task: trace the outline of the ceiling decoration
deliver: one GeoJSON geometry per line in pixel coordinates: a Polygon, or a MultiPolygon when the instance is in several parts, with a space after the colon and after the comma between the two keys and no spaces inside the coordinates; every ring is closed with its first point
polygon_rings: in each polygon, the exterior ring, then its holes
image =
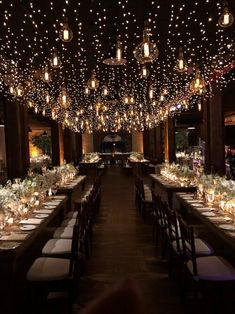
{"type": "Polygon", "coordinates": [[[0,0],[0,85],[6,96],[32,108],[38,113],[59,121],[65,126],[79,132],[99,130],[111,131],[152,128],[169,115],[173,115],[200,103],[202,97],[210,97],[210,83],[214,81],[224,87],[229,81],[234,80],[235,54],[234,36],[235,32],[234,21],[235,1],[207,0],[194,1],[190,0],[114,0],[91,0],[81,1],[69,0],[31,1],[27,0],[9,1],[0,0]],[[230,71],[231,75],[225,74],[230,71]]]}

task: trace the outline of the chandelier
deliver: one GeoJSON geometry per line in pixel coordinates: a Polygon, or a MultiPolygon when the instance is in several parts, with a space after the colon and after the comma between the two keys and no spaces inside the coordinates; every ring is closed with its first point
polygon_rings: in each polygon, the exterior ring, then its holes
{"type": "Polygon", "coordinates": [[[106,86],[104,86],[102,92],[103,96],[108,96],[109,92],[108,87],[106,86]]]}
{"type": "Polygon", "coordinates": [[[61,64],[60,58],[59,58],[57,53],[58,52],[54,51],[51,61],[51,66],[54,68],[59,68],[61,64]]]}
{"type": "Polygon", "coordinates": [[[145,66],[147,65],[143,65],[143,67],[141,69],[141,77],[143,78],[147,78],[149,75],[149,71],[147,67],[145,66]]]}
{"type": "Polygon", "coordinates": [[[186,60],[185,62],[182,46],[181,48],[180,46],[179,51],[178,60],[177,58],[175,69],[180,73],[182,73],[186,71],[187,69],[186,60]]]}
{"type": "Polygon", "coordinates": [[[137,61],[141,63],[141,64],[154,61],[158,56],[159,55],[159,51],[156,45],[156,44],[151,42],[149,36],[150,38],[150,30],[147,25],[147,23],[145,23],[145,26],[143,32],[143,41],[133,50],[134,56],[137,60],[137,61]]]}
{"type": "Polygon", "coordinates": [[[200,70],[198,69],[197,68],[196,73],[194,79],[192,80],[189,86],[190,89],[193,93],[202,94],[205,92],[206,87],[206,83],[204,79],[202,77],[200,73],[200,70]]]}
{"type": "Polygon", "coordinates": [[[96,75],[95,71],[92,71],[91,78],[87,81],[87,85],[90,89],[95,90],[99,87],[99,81],[96,77],[96,75]]]}
{"type": "Polygon", "coordinates": [[[226,1],[224,1],[224,7],[222,15],[219,17],[218,24],[223,28],[224,28],[228,27],[232,25],[234,21],[234,17],[229,11],[228,6],[228,2],[226,1]]]}
{"type": "Polygon", "coordinates": [[[123,103],[126,105],[131,105],[135,104],[135,99],[133,95],[125,94],[123,97],[123,103]]]}
{"type": "Polygon", "coordinates": [[[45,100],[48,105],[50,101],[50,96],[48,90],[45,94],[45,100]]]}
{"type": "Polygon", "coordinates": [[[120,36],[117,37],[116,50],[116,56],[114,59],[113,57],[107,58],[104,61],[103,59],[103,63],[107,65],[114,66],[122,65],[126,64],[126,59],[122,58],[122,44],[120,40],[120,36]]]}
{"type": "Polygon", "coordinates": [[[71,103],[71,99],[67,93],[66,89],[67,88],[63,87],[57,99],[57,101],[60,107],[64,109],[66,109],[70,107],[71,103]]]}
{"type": "Polygon", "coordinates": [[[70,42],[73,38],[73,33],[71,29],[69,27],[68,23],[68,19],[66,18],[65,17],[64,22],[61,29],[60,28],[59,35],[60,39],[64,42],[70,42]]]}
{"type": "Polygon", "coordinates": [[[152,99],[153,99],[155,90],[154,89],[151,85],[149,88],[149,98],[152,99]]]}
{"type": "Polygon", "coordinates": [[[43,81],[48,82],[51,80],[51,76],[48,69],[48,66],[45,66],[45,68],[43,72],[42,79],[43,81]]]}

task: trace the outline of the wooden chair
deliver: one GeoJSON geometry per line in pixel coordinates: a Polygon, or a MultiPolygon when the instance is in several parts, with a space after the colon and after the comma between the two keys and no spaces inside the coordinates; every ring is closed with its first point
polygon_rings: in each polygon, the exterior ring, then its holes
{"type": "MultiPolygon", "coordinates": [[[[194,294],[196,298],[198,295],[198,291],[203,292],[206,285],[210,284],[210,292],[212,286],[219,289],[216,298],[220,299],[221,295],[221,290],[225,284],[231,284],[231,282],[234,287],[235,281],[235,269],[227,260],[220,256],[211,255],[209,256],[202,256],[198,257],[196,251],[196,244],[195,239],[194,230],[192,226],[186,224],[180,216],[179,218],[179,223],[180,227],[183,250],[185,256],[184,267],[185,265],[181,283],[181,298],[184,299],[187,288],[186,285],[188,276],[192,280],[195,294],[194,294]]],[[[215,300],[214,298],[212,304],[215,300]]]]}
{"type": "MultiPolygon", "coordinates": [[[[167,226],[166,231],[167,229],[166,235],[169,251],[169,276],[170,278],[172,274],[172,270],[174,263],[175,260],[180,267],[181,267],[183,262],[184,262],[185,256],[183,249],[180,226],[179,225],[179,221],[176,212],[172,210],[166,205],[165,209],[166,211],[167,226]]],[[[194,235],[195,239],[195,253],[197,257],[202,256],[209,256],[214,254],[214,250],[202,239],[194,235]]]]}
{"type": "Polygon", "coordinates": [[[72,243],[72,248],[70,258],[40,257],[35,260],[31,266],[27,273],[27,280],[29,284],[30,300],[29,305],[31,308],[31,312],[34,313],[40,312],[40,306],[45,305],[47,293],[62,291],[67,293],[68,299],[68,307],[69,313],[72,313],[72,305],[74,297],[75,287],[76,287],[80,272],[78,259],[79,251],[78,239],[79,235],[79,229],[78,225],[74,225],[74,235],[72,243]]]}

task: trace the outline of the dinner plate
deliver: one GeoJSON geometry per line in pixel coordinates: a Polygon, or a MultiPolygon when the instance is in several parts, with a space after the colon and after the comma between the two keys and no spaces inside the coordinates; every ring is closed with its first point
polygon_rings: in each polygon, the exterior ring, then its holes
{"type": "Polygon", "coordinates": [[[198,208],[199,210],[202,209],[200,210],[211,211],[215,211],[216,209],[212,207],[204,207],[200,206],[202,207],[198,208]]]}
{"type": "Polygon", "coordinates": [[[49,216],[48,214],[42,213],[38,213],[40,214],[36,214],[35,217],[36,218],[45,218],[49,216]]]}
{"type": "Polygon", "coordinates": [[[20,224],[25,225],[39,225],[42,221],[42,219],[36,218],[27,218],[29,219],[24,219],[19,222],[20,224]]]}
{"type": "Polygon", "coordinates": [[[57,196],[53,196],[53,199],[56,200],[60,200],[64,199],[65,196],[63,195],[59,195],[57,196]]]}
{"type": "Polygon", "coordinates": [[[229,224],[223,224],[219,225],[220,228],[224,230],[233,231],[235,231],[235,225],[229,224]]]}
{"type": "Polygon", "coordinates": [[[211,211],[210,211],[208,212],[202,212],[201,214],[208,217],[213,217],[217,215],[213,212],[211,211]]]}
{"type": "Polygon", "coordinates": [[[227,217],[220,216],[216,216],[214,217],[209,217],[210,220],[215,223],[224,223],[231,220],[231,218],[227,217]]]}
{"type": "Polygon", "coordinates": [[[35,229],[37,227],[34,225],[24,225],[20,226],[20,229],[24,231],[30,231],[35,229]]]}
{"type": "Polygon", "coordinates": [[[202,204],[198,203],[190,203],[190,205],[193,205],[191,206],[201,208],[202,204]]]}
{"type": "Polygon", "coordinates": [[[52,209],[41,209],[39,210],[35,210],[34,213],[37,214],[51,214],[52,213],[52,209]]]}

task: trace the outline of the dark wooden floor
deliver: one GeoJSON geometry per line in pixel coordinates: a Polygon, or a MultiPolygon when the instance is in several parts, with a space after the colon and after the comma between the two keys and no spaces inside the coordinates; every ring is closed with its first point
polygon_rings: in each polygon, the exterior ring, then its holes
{"type": "Polygon", "coordinates": [[[123,279],[134,279],[141,290],[149,314],[161,314],[165,313],[169,314],[186,313],[193,313],[179,303],[178,286],[176,282],[169,280],[167,272],[167,265],[166,261],[161,260],[153,243],[152,236],[152,228],[150,224],[143,223],[135,207],[134,200],[134,184],[132,176],[126,176],[121,173],[121,168],[109,168],[102,180],[102,193],[100,213],[94,227],[94,239],[92,255],[90,259],[86,264],[86,273],[79,286],[79,293],[75,312],[79,313],[87,304],[105,291],[109,290],[114,284],[123,279]]]}

